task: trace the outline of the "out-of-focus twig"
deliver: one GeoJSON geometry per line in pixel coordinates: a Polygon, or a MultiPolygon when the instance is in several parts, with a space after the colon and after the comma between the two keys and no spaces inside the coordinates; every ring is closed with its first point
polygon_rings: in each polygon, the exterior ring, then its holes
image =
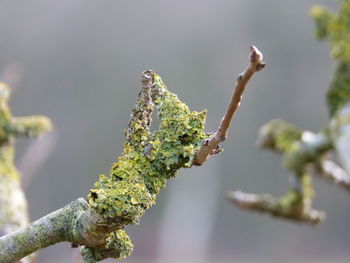
{"type": "Polygon", "coordinates": [[[49,157],[52,153],[56,145],[57,139],[57,133],[53,132],[55,133],[46,134],[33,141],[27,149],[18,166],[23,175],[22,183],[22,187],[26,190],[34,178],[37,174],[38,170],[43,166],[49,157]]]}
{"type": "Polygon", "coordinates": [[[226,193],[226,198],[232,203],[242,209],[268,214],[274,217],[315,225],[321,222],[326,217],[323,211],[317,211],[312,208],[312,203],[314,195],[314,190],[312,182],[312,176],[318,163],[332,148],[332,143],[327,132],[314,133],[307,131],[303,131],[293,125],[282,120],[272,120],[266,124],[260,129],[258,139],[258,144],[263,148],[279,153],[283,155],[283,166],[291,175],[291,184],[286,194],[278,198],[264,194],[260,195],[244,193],[240,191],[226,193]]]}
{"type": "Polygon", "coordinates": [[[330,160],[324,160],[322,161],[321,161],[320,165],[316,171],[315,175],[316,175],[330,182],[347,190],[350,190],[350,177],[343,168],[342,168],[337,164],[334,162],[330,160]]]}
{"type": "Polygon", "coordinates": [[[248,210],[262,213],[266,213],[277,218],[281,218],[294,221],[299,222],[307,223],[311,225],[316,225],[325,219],[325,212],[314,210],[309,207],[308,211],[298,211],[301,210],[305,210],[303,206],[295,206],[294,210],[289,207],[284,206],[280,199],[267,194],[260,195],[248,193],[246,193],[239,191],[230,191],[225,193],[225,198],[241,209],[248,210]]]}
{"type": "Polygon", "coordinates": [[[334,115],[330,123],[330,135],[334,143],[335,152],[340,164],[346,172],[350,175],[350,149],[349,145],[350,139],[350,101],[334,115]]]}
{"type": "MultiPolygon", "coordinates": [[[[15,146],[15,140],[19,137],[36,137],[51,130],[52,126],[51,122],[47,117],[41,116],[13,117],[11,111],[8,105],[8,101],[10,97],[11,90],[9,86],[4,83],[0,83],[0,120],[1,124],[0,131],[0,212],[0,233],[5,235],[24,227],[28,222],[27,203],[21,185],[20,175],[14,164],[15,146]]],[[[15,261],[22,263],[35,262],[35,258],[32,254],[30,257],[15,261]]],[[[0,251],[0,258],[2,255],[2,251],[0,251]]]]}

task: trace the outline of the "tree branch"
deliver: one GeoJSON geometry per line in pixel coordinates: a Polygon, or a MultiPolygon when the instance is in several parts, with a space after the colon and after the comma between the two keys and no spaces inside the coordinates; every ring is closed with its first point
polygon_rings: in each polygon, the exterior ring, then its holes
{"type": "MultiPolygon", "coordinates": [[[[133,248],[133,244],[122,228],[127,225],[137,224],[146,210],[155,204],[156,196],[166,185],[167,180],[176,176],[179,169],[191,167],[196,152],[204,139],[208,137],[203,130],[207,111],[199,112],[191,112],[185,103],[180,101],[176,95],[168,91],[161,78],[152,71],[145,71],[141,78],[142,88],[132,113],[128,127],[125,131],[126,139],[123,153],[113,165],[108,175],[101,175],[88,195],[88,203],[83,199],[78,199],[65,207],[32,223],[21,229],[5,236],[0,239],[0,263],[11,263],[35,251],[59,242],[65,241],[72,242],[73,246],[80,245],[84,263],[93,263],[109,257],[120,259],[129,256],[133,248]],[[151,116],[154,109],[157,109],[161,121],[159,130],[150,132],[151,116]]],[[[16,125],[15,134],[23,135],[21,126],[16,125]]]]}
{"type": "Polygon", "coordinates": [[[279,218],[290,220],[297,222],[307,223],[311,225],[316,225],[325,219],[325,213],[311,209],[302,211],[299,210],[303,208],[297,206],[292,208],[284,206],[280,199],[266,194],[262,195],[259,195],[241,192],[242,191],[230,191],[225,194],[226,199],[233,203],[236,206],[244,210],[246,210],[269,214],[274,217],[279,218]]]}
{"type": "Polygon", "coordinates": [[[341,164],[346,172],[350,175],[350,149],[349,145],[350,139],[350,101],[345,106],[340,109],[333,117],[330,123],[330,135],[333,141],[335,150],[341,164]]]}
{"type": "MultiPolygon", "coordinates": [[[[69,241],[69,237],[71,232],[69,227],[71,223],[70,220],[75,209],[73,207],[79,206],[81,202],[73,202],[73,204],[69,205],[46,216],[18,230],[0,238],[0,263],[10,263],[18,261],[23,257],[32,253],[40,249],[62,241],[69,241]]],[[[78,209],[79,212],[82,209],[78,209]]]]}
{"type": "Polygon", "coordinates": [[[219,143],[224,141],[227,137],[228,130],[231,124],[234,115],[240,105],[242,99],[242,95],[249,81],[254,74],[254,73],[259,71],[265,67],[265,63],[263,61],[263,55],[255,46],[251,46],[250,58],[248,67],[246,69],[237,79],[235,89],[230,101],[228,108],[224,116],[221,121],[219,126],[215,133],[208,139],[204,141],[201,147],[197,152],[195,157],[194,164],[199,166],[209,159],[211,155],[218,153],[220,150],[218,147],[219,143]]]}
{"type": "MultiPolygon", "coordinates": [[[[99,215],[92,210],[84,199],[80,198],[72,202],[63,208],[43,217],[36,221],[18,230],[0,238],[0,263],[9,263],[16,262],[22,258],[40,249],[47,247],[56,243],[66,241],[75,244],[84,245],[99,248],[104,251],[109,250],[105,246],[105,237],[117,228],[114,224],[108,225],[104,224],[99,215]]],[[[116,258],[122,250],[113,249],[116,258]]]]}
{"type": "Polygon", "coordinates": [[[315,166],[315,168],[314,175],[319,177],[327,181],[348,191],[350,190],[350,177],[346,172],[344,169],[334,162],[330,160],[326,159],[322,160],[320,160],[315,166]]]}
{"type": "Polygon", "coordinates": [[[311,175],[315,173],[316,167],[319,167],[319,162],[333,146],[330,138],[326,132],[322,132],[315,134],[308,131],[302,131],[293,125],[281,120],[272,120],[266,124],[260,129],[257,142],[260,146],[266,149],[279,153],[283,155],[283,164],[285,169],[292,174],[290,189],[284,196],[277,198],[264,194],[261,195],[247,194],[240,191],[226,193],[226,198],[239,208],[269,214],[274,217],[315,225],[319,223],[325,218],[325,213],[312,209],[312,203],[314,192],[311,175]]]}
{"type": "MultiPolygon", "coordinates": [[[[4,83],[0,83],[0,121],[1,125],[0,130],[0,211],[0,236],[8,234],[24,226],[28,223],[28,219],[27,204],[25,196],[21,187],[21,179],[20,174],[16,168],[14,163],[15,147],[15,142],[17,137],[36,137],[43,133],[50,131],[52,128],[51,122],[47,117],[41,116],[34,116],[15,118],[12,114],[8,105],[8,101],[10,97],[11,91],[10,87],[4,83]]],[[[20,263],[32,262],[36,261],[34,255],[23,259],[20,263]]]]}
{"type": "MultiPolygon", "coordinates": [[[[124,226],[138,223],[146,210],[155,204],[156,195],[166,186],[167,180],[176,176],[179,169],[191,167],[197,154],[202,146],[202,142],[209,137],[204,130],[206,111],[198,112],[191,112],[185,103],[180,101],[176,95],[168,91],[161,78],[152,71],[145,71],[141,78],[142,88],[132,112],[128,127],[125,131],[126,139],[123,153],[112,166],[109,175],[101,175],[88,195],[88,200],[80,199],[74,201],[65,207],[38,220],[17,231],[0,238],[0,263],[11,263],[35,251],[59,242],[65,241],[70,242],[75,246],[80,245],[80,250],[84,263],[92,263],[111,257],[120,259],[129,256],[133,248],[130,238],[122,229],[124,226]],[[159,130],[151,132],[150,128],[152,112],[156,109],[160,120],[159,130]]],[[[262,60],[262,55],[255,47],[251,47],[250,64],[242,75],[237,79],[237,85],[228,110],[219,127],[215,137],[210,140],[216,145],[225,138],[233,116],[239,105],[243,91],[252,75],[264,67],[262,60]]],[[[19,136],[23,134],[29,135],[36,130],[36,124],[30,119],[20,119],[10,129],[12,133],[19,136]]]]}

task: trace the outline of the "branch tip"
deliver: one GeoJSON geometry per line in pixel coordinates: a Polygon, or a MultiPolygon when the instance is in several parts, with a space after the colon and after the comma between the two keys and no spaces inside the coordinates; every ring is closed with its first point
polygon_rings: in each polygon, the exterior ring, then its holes
{"type": "Polygon", "coordinates": [[[253,63],[261,63],[263,59],[263,55],[259,49],[252,45],[251,47],[250,45],[250,61],[253,63]]]}
{"type": "Polygon", "coordinates": [[[265,67],[265,63],[263,61],[263,55],[255,46],[251,46],[250,49],[249,62],[248,66],[243,73],[239,74],[236,80],[236,85],[227,110],[216,131],[210,138],[205,141],[197,152],[195,156],[193,164],[199,166],[209,159],[211,155],[218,153],[218,152],[214,150],[218,147],[219,143],[223,141],[227,138],[228,130],[231,124],[234,115],[240,105],[243,93],[250,79],[254,73],[259,71],[265,67]]]}

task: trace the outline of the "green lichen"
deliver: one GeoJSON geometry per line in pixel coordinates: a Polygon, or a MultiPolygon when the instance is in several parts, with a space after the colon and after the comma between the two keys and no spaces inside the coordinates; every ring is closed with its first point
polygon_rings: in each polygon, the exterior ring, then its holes
{"type": "Polygon", "coordinates": [[[311,174],[304,172],[301,176],[300,180],[301,182],[302,190],[304,199],[309,200],[313,199],[315,195],[315,193],[313,185],[312,178],[311,174]]]}
{"type": "Polygon", "coordinates": [[[18,173],[16,168],[14,164],[14,156],[15,152],[14,145],[16,137],[36,137],[41,134],[49,131],[53,128],[51,122],[47,117],[41,116],[33,116],[16,118],[12,116],[10,109],[8,105],[8,101],[10,97],[10,87],[3,83],[0,83],[0,173],[7,176],[18,179],[18,173]]]}
{"type": "Polygon", "coordinates": [[[303,150],[303,143],[299,141],[297,141],[284,153],[282,163],[283,161],[283,167],[292,172],[298,175],[298,174],[302,173],[305,168],[306,162],[307,164],[310,160],[310,159],[305,153],[303,150]]]}
{"type": "MultiPolygon", "coordinates": [[[[21,117],[19,118],[13,117],[10,109],[8,103],[11,91],[10,87],[5,84],[0,82],[0,235],[8,234],[23,227],[28,224],[27,204],[21,185],[19,173],[14,164],[15,150],[15,140],[19,137],[35,137],[52,129],[52,125],[50,121],[47,117],[39,116],[21,117]]],[[[32,261],[29,258],[23,260],[26,260],[32,261]]]]}
{"type": "MultiPolygon", "coordinates": [[[[340,62],[336,65],[336,69],[333,80],[331,84],[330,88],[327,94],[327,99],[331,115],[332,116],[342,108],[346,103],[350,101],[350,61],[348,62],[340,62]]],[[[350,42],[349,45],[350,47],[350,42]]]]}
{"type": "Polygon", "coordinates": [[[350,100],[350,24],[350,0],[343,0],[338,14],[331,13],[321,6],[314,6],[311,10],[311,14],[316,24],[316,32],[315,34],[318,39],[328,39],[330,43],[332,57],[337,61],[334,77],[327,95],[327,99],[330,115],[332,116],[343,106],[350,100]]]}
{"type": "Polygon", "coordinates": [[[274,119],[264,125],[260,130],[258,134],[257,144],[261,147],[282,153],[289,152],[295,148],[295,143],[301,139],[302,131],[295,126],[283,120],[279,119],[274,119]]]}
{"type": "Polygon", "coordinates": [[[125,231],[121,229],[115,232],[114,232],[110,235],[109,236],[106,241],[106,248],[108,249],[112,249],[119,252],[119,255],[115,258],[119,260],[127,257],[130,256],[133,250],[134,246],[132,243],[131,239],[129,237],[125,232],[125,231]]]}
{"type": "Polygon", "coordinates": [[[131,240],[124,230],[118,228],[118,230],[110,233],[106,239],[105,246],[103,247],[92,248],[87,246],[80,246],[80,252],[83,258],[83,262],[90,263],[94,263],[97,261],[101,261],[107,258],[114,258],[120,260],[130,256],[133,250],[134,246],[131,240]]]}
{"type": "Polygon", "coordinates": [[[305,212],[308,213],[310,212],[312,199],[314,198],[314,191],[312,183],[312,179],[310,173],[304,172],[298,176],[297,180],[299,180],[301,189],[291,189],[283,196],[279,200],[280,209],[282,212],[290,217],[296,217],[294,218],[302,217],[305,212]]]}
{"type": "Polygon", "coordinates": [[[289,190],[286,194],[279,199],[279,203],[280,207],[278,210],[280,210],[282,214],[286,213],[286,214],[290,213],[291,210],[296,210],[296,208],[298,208],[302,207],[302,200],[303,198],[301,193],[300,192],[293,189],[294,190],[289,190]]]}
{"type": "Polygon", "coordinates": [[[179,169],[191,167],[195,154],[204,139],[208,138],[204,131],[206,112],[191,112],[186,104],[182,103],[175,94],[169,92],[160,77],[151,71],[145,71],[142,76],[142,88],[137,103],[134,107],[129,125],[126,131],[126,140],[123,153],[112,166],[109,176],[101,175],[88,196],[89,204],[109,222],[116,222],[121,226],[128,224],[136,224],[144,213],[146,209],[155,204],[156,196],[166,185],[167,180],[176,176],[179,169]],[[151,116],[154,110],[157,110],[160,121],[159,130],[150,132],[151,116]]]}

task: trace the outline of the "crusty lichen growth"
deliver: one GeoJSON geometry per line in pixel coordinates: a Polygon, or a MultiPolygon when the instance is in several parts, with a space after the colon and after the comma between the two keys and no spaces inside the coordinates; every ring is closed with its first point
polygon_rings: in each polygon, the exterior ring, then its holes
{"type": "Polygon", "coordinates": [[[109,235],[106,241],[106,246],[108,249],[112,249],[116,251],[120,251],[120,254],[115,258],[118,259],[122,259],[128,257],[132,253],[134,246],[131,240],[124,230],[119,229],[111,234],[112,235],[109,235]]]}
{"type": "Polygon", "coordinates": [[[131,240],[124,230],[120,229],[116,231],[112,232],[107,236],[104,247],[95,248],[91,248],[86,246],[81,246],[80,251],[84,263],[93,263],[103,260],[107,258],[114,258],[120,260],[127,257],[131,255],[134,247],[131,240]]]}
{"type": "Polygon", "coordinates": [[[328,11],[323,6],[314,6],[311,10],[311,14],[316,24],[316,32],[315,34],[318,39],[328,39],[330,43],[332,57],[337,61],[334,77],[327,95],[328,105],[331,116],[332,116],[343,106],[350,100],[350,25],[349,21],[350,11],[350,0],[343,0],[338,14],[334,14],[328,11]]]}
{"type": "Polygon", "coordinates": [[[186,104],[182,103],[175,94],[169,92],[160,77],[151,71],[147,71],[142,74],[142,88],[137,103],[134,107],[129,125],[126,131],[126,140],[123,153],[113,165],[108,176],[101,175],[98,181],[88,195],[89,204],[108,221],[116,224],[121,227],[125,225],[138,223],[145,210],[155,204],[156,196],[166,185],[167,180],[176,176],[178,169],[191,167],[195,154],[204,139],[208,137],[204,131],[206,112],[191,112],[186,104]],[[158,130],[154,132],[150,131],[152,112],[156,109],[161,122],[158,130]]]}

